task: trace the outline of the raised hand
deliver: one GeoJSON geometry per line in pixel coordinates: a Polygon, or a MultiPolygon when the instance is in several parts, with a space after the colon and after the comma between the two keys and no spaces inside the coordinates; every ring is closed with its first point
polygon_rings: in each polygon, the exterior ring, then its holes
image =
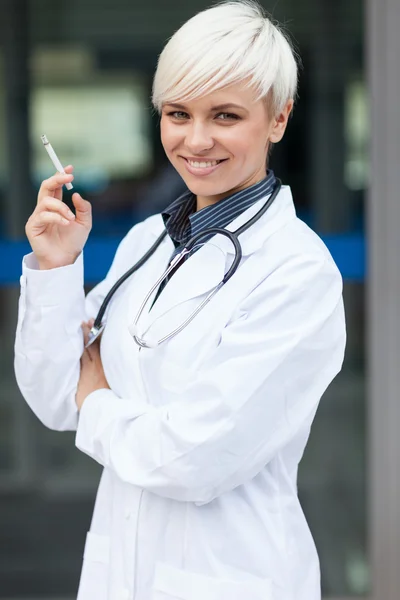
{"type": "Polygon", "coordinates": [[[65,170],[65,174],[57,173],[48,179],[43,181],[38,194],[37,205],[26,225],[25,230],[33,251],[37,259],[40,269],[50,269],[73,264],[85,245],[92,226],[91,204],[83,199],[79,193],[74,193],[71,198],[75,208],[75,216],[62,199],[62,188],[65,183],[72,182],[74,178],[72,174],[73,168],[70,164],[65,170]]]}

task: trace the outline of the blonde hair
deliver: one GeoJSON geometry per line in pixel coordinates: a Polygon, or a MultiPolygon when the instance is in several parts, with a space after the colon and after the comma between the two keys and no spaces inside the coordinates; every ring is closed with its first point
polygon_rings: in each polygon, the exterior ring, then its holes
{"type": "Polygon", "coordinates": [[[189,101],[227,86],[241,82],[245,85],[254,88],[256,99],[270,98],[273,112],[278,115],[290,99],[295,99],[297,90],[298,69],[294,51],[288,39],[277,25],[268,18],[259,4],[251,0],[240,0],[223,2],[197,14],[186,22],[170,39],[161,53],[154,78],[152,99],[154,107],[160,112],[164,103],[189,101]]]}

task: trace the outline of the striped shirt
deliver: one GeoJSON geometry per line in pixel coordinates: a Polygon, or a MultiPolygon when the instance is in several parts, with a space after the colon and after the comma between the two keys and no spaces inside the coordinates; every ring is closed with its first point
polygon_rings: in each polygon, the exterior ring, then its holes
{"type": "MultiPolygon", "coordinates": [[[[196,212],[196,196],[189,191],[186,192],[168,206],[162,215],[166,229],[175,246],[175,250],[171,259],[184,247],[191,238],[201,231],[213,227],[224,228],[261,198],[272,193],[276,181],[273,171],[269,170],[266,177],[261,181],[196,212]]],[[[206,236],[201,244],[208,240],[206,236]]],[[[212,233],[208,239],[214,235],[212,233]]]]}
{"type": "MultiPolygon", "coordinates": [[[[272,170],[268,170],[266,177],[261,181],[196,212],[196,196],[188,190],[168,206],[162,214],[166,230],[174,244],[175,248],[169,262],[182,250],[190,239],[199,232],[212,227],[224,228],[260,199],[272,193],[276,183],[276,179],[272,170]]],[[[155,298],[155,302],[168,280],[166,279],[160,286],[155,298]]],[[[211,234],[201,239],[201,246],[215,234],[211,234]]],[[[199,249],[200,245],[193,249],[192,253],[199,249]]],[[[168,279],[173,275],[173,270],[168,279]]]]}

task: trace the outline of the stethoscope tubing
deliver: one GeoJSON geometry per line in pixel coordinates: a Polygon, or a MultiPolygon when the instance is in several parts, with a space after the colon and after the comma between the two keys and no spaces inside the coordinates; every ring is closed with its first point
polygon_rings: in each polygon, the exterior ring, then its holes
{"type": "Polygon", "coordinates": [[[100,334],[103,330],[105,326],[102,322],[103,317],[108,306],[112,298],[121,285],[135,272],[144,265],[147,261],[155,252],[167,235],[167,230],[164,230],[154,243],[138,262],[120,277],[112,287],[104,299],[98,312],[91,330],[92,336],[86,345],[86,347],[90,346],[100,334]]]}
{"type": "MultiPolygon", "coordinates": [[[[282,182],[277,177],[275,188],[263,206],[252,218],[239,228],[232,232],[222,228],[214,227],[200,232],[191,238],[184,248],[171,262],[167,269],[155,283],[147,294],[140,307],[134,322],[129,329],[136,343],[141,347],[151,348],[173,337],[183,330],[197,315],[234,274],[239,267],[242,257],[242,251],[239,236],[259,220],[272,204],[281,189],[282,182]],[[156,289],[180,263],[184,258],[205,236],[208,238],[218,234],[225,236],[232,242],[235,252],[235,257],[230,267],[222,280],[183,323],[171,333],[158,340],[156,344],[145,341],[138,333],[138,322],[149,300],[156,289]]],[[[167,235],[168,231],[164,230],[154,243],[138,262],[122,276],[114,284],[103,301],[92,327],[86,347],[90,346],[103,330],[106,325],[101,323],[105,312],[112,298],[121,285],[149,259],[155,252],[167,235]]]]}
{"type": "MultiPolygon", "coordinates": [[[[135,341],[140,347],[147,348],[152,348],[161,344],[171,338],[174,337],[184,329],[211,300],[221,288],[225,284],[221,281],[208,295],[194,311],[189,316],[183,323],[174,330],[160,339],[155,343],[149,343],[137,334],[137,324],[140,317],[141,313],[138,313],[133,326],[129,329],[135,341]]],[[[147,335],[148,329],[141,335],[147,335]]],[[[143,312],[144,305],[142,309],[143,312]]]]}

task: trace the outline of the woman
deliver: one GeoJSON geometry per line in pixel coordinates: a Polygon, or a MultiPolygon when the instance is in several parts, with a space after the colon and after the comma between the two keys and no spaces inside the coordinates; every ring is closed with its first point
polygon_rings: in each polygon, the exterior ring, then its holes
{"type": "Polygon", "coordinates": [[[320,596],[318,556],[296,494],[297,469],[321,395],[342,366],[345,342],[341,276],[321,240],[296,217],[289,187],[283,187],[265,214],[239,237],[243,254],[238,271],[182,331],[158,346],[157,341],[181,325],[223,278],[233,261],[234,247],[224,235],[209,236],[151,297],[136,326],[132,327],[144,297],[191,235],[212,226],[236,230],[259,210],[279,185],[266,165],[270,146],[282,138],[293,106],[297,77],[296,61],[288,41],[254,3],[236,2],[220,4],[193,17],[172,37],[161,54],[154,82],[153,104],[161,113],[161,138],[167,156],[189,189],[163,212],[134,227],[121,243],[107,277],[84,299],[82,251],[91,227],[90,204],[74,193],[75,216],[62,201],[62,185],[73,180],[72,166],[42,183],[37,206],[25,228],[34,253],[24,258],[16,352],[16,375],[24,397],[44,424],[56,430],[76,429],[76,446],[105,467],[85,548],[79,600],[318,600],[320,596]],[[108,309],[107,324],[101,339],[83,351],[82,320],[85,338],[103,300],[117,279],[148,251],[166,227],[167,234],[149,260],[118,289],[108,309]],[[139,348],[133,335],[156,342],[153,348],[139,348]]]}

